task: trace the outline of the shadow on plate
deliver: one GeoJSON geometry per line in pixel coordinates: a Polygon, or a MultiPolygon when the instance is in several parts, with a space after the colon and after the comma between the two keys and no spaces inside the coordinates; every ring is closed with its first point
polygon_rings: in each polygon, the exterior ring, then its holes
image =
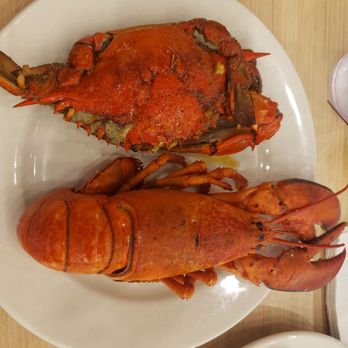
{"type": "Polygon", "coordinates": [[[166,286],[159,282],[137,283],[115,282],[112,279],[102,275],[71,275],[67,275],[71,281],[78,284],[80,286],[104,296],[106,296],[116,300],[135,302],[147,302],[151,301],[154,302],[173,299],[175,296],[166,286]]]}

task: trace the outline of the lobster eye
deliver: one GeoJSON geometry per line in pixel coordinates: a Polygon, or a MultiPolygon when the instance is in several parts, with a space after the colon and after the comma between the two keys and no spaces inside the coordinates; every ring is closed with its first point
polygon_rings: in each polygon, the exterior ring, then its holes
{"type": "Polygon", "coordinates": [[[103,51],[107,50],[106,49],[109,45],[113,39],[113,35],[109,33],[107,33],[101,43],[101,45],[98,51],[99,56],[103,51]]]}
{"type": "Polygon", "coordinates": [[[255,224],[256,227],[261,231],[263,231],[264,226],[262,222],[261,221],[257,221],[255,224]]]}

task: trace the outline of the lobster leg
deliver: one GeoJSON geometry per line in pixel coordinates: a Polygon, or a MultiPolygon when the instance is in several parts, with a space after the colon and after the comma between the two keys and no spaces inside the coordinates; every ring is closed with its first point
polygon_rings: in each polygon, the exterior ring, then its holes
{"type": "MultiPolygon", "coordinates": [[[[177,176],[189,174],[189,175],[198,174],[207,174],[207,166],[205,162],[203,161],[196,161],[184,168],[178,170],[169,175],[168,177],[177,177],[177,176]]],[[[198,188],[198,193],[203,194],[208,194],[210,189],[211,183],[206,183],[208,184],[200,185],[198,188]]]]}
{"type": "Polygon", "coordinates": [[[134,176],[139,170],[140,164],[135,158],[127,157],[119,157],[108,165],[100,172],[79,189],[78,192],[88,194],[115,194],[118,190],[129,178],[134,176]]]}
{"type": "Polygon", "coordinates": [[[185,299],[189,299],[193,295],[194,291],[194,284],[196,280],[198,280],[209,286],[215,285],[217,281],[217,275],[214,269],[209,269],[205,270],[202,270],[190,273],[185,275],[181,275],[170,278],[160,279],[163,283],[177,294],[180,298],[185,299]]]}
{"type": "Polygon", "coordinates": [[[177,277],[161,279],[162,282],[169,288],[177,294],[180,298],[184,299],[188,299],[193,296],[194,290],[194,285],[195,279],[189,276],[185,275],[182,276],[177,276],[177,277]]]}
{"type": "Polygon", "coordinates": [[[190,276],[196,280],[199,280],[205,284],[209,286],[215,285],[217,281],[217,275],[214,269],[205,269],[207,270],[202,270],[194,272],[189,273],[190,276]]]}
{"type": "Polygon", "coordinates": [[[238,191],[244,189],[247,185],[247,179],[239,173],[233,169],[231,168],[226,167],[222,168],[217,168],[209,173],[209,176],[215,179],[220,180],[224,178],[229,178],[233,179],[236,185],[236,187],[238,191]]]}
{"type": "MultiPolygon", "coordinates": [[[[206,174],[207,172],[207,165],[202,161],[196,161],[187,166],[177,170],[170,174],[164,177],[163,179],[165,179],[182,176],[185,175],[189,175],[206,174]]],[[[156,183],[156,179],[142,185],[142,188],[152,188],[157,187],[156,183]]],[[[209,188],[207,192],[203,191],[201,192],[202,187],[206,185],[203,185],[199,188],[199,192],[204,193],[208,193],[209,188]]],[[[206,184],[209,186],[210,186],[210,184],[206,184]]]]}
{"type": "MultiPolygon", "coordinates": [[[[333,258],[329,259],[312,262],[311,259],[317,252],[316,248],[306,248],[305,243],[303,248],[291,248],[283,252],[277,257],[267,257],[260,255],[250,255],[238,260],[228,263],[222,267],[257,284],[263,283],[268,287],[275,290],[286,291],[300,291],[313,290],[321,287],[326,284],[334,278],[343,264],[346,254],[345,250],[333,258]]],[[[344,229],[347,225],[345,222],[336,226],[321,236],[308,242],[317,245],[323,245],[332,242],[344,229]]]]}
{"type": "Polygon", "coordinates": [[[207,173],[207,166],[205,162],[203,161],[196,161],[191,164],[183,168],[177,170],[165,177],[165,178],[174,177],[185,175],[189,175],[198,174],[207,173]]]}
{"type": "MultiPolygon", "coordinates": [[[[206,167],[201,167],[199,163],[195,162],[193,164],[174,173],[166,177],[154,180],[153,180],[152,184],[155,186],[172,186],[177,187],[204,186],[213,184],[221,187],[226,190],[230,190],[232,189],[230,185],[220,180],[227,178],[232,178],[236,183],[237,189],[240,189],[246,186],[247,180],[241,175],[234,170],[230,168],[218,168],[206,174],[206,167]],[[191,172],[194,175],[190,175],[191,172]]],[[[201,193],[205,193],[202,190],[201,193]]]]}
{"type": "MultiPolygon", "coordinates": [[[[207,174],[207,165],[202,161],[196,161],[186,167],[180,169],[159,180],[163,183],[166,180],[181,176],[189,175],[206,174],[210,177],[219,181],[225,178],[229,178],[233,179],[235,183],[238,191],[245,188],[247,184],[247,180],[243,176],[233,169],[225,167],[223,168],[218,168],[212,171],[207,174]]],[[[208,190],[203,189],[198,191],[203,194],[207,194],[209,190],[209,187],[212,182],[209,182],[205,184],[201,184],[202,188],[207,185],[208,190]]],[[[149,186],[156,186],[156,180],[149,183],[149,186]]]]}
{"type": "Polygon", "coordinates": [[[142,182],[147,177],[158,170],[162,167],[167,163],[176,163],[184,167],[186,166],[186,163],[184,157],[178,155],[172,154],[162,154],[156,159],[149,163],[148,166],[131,178],[120,188],[119,192],[124,192],[130,190],[142,182]]]}
{"type": "Polygon", "coordinates": [[[187,175],[172,177],[157,179],[153,181],[155,185],[160,187],[167,186],[183,187],[199,186],[208,184],[212,184],[220,187],[226,190],[232,190],[232,188],[229,184],[213,178],[208,174],[202,174],[200,175],[187,175]]]}

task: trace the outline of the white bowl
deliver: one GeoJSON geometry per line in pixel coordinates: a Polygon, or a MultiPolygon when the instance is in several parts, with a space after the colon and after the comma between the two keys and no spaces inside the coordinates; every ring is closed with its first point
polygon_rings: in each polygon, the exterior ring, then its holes
{"type": "Polygon", "coordinates": [[[341,57],[336,65],[332,74],[331,79],[331,103],[339,115],[343,118],[346,123],[348,123],[348,53],[341,57]]]}

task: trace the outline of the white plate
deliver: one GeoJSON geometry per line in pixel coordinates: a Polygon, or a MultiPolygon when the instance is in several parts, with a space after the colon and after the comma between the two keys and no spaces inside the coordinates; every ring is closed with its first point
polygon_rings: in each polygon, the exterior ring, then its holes
{"type": "MultiPolygon", "coordinates": [[[[0,303],[7,312],[30,331],[59,346],[87,347],[138,346],[163,347],[194,346],[207,341],[229,329],[244,317],[264,298],[268,290],[239,280],[230,274],[220,273],[220,280],[213,289],[199,284],[195,296],[189,301],[181,301],[160,284],[116,284],[101,276],[74,276],[49,270],[32,261],[19,247],[16,237],[16,221],[29,202],[39,195],[59,186],[73,185],[101,163],[115,157],[115,148],[85,136],[84,132],[52,115],[51,110],[40,106],[12,109],[19,99],[0,90],[0,110],[2,122],[0,129],[0,152],[1,156],[0,177],[0,303]]],[[[281,129],[271,140],[262,144],[253,152],[249,149],[236,156],[241,162],[240,170],[254,183],[269,179],[277,179],[292,176],[311,178],[314,172],[315,154],[315,143],[310,111],[301,83],[287,56],[277,41],[259,20],[235,0],[177,0],[173,1],[147,0],[77,0],[45,1],[41,0],[35,2],[11,22],[0,34],[0,48],[21,64],[35,65],[56,61],[65,61],[69,49],[79,37],[98,31],[146,23],[172,22],[197,17],[206,17],[223,22],[243,46],[273,54],[258,61],[264,84],[264,94],[278,101],[284,117],[281,129]]]]}
{"type": "Polygon", "coordinates": [[[344,121],[348,124],[348,101],[346,97],[348,90],[348,54],[346,54],[342,57],[341,57],[334,68],[331,78],[331,84],[330,88],[331,94],[330,96],[331,102],[338,114],[342,117],[344,121]]]}
{"type": "Polygon", "coordinates": [[[345,348],[345,346],[339,341],[332,337],[322,334],[313,332],[299,331],[291,331],[268,336],[256,341],[245,346],[242,348],[306,348],[310,347],[321,348],[345,348]]]}

